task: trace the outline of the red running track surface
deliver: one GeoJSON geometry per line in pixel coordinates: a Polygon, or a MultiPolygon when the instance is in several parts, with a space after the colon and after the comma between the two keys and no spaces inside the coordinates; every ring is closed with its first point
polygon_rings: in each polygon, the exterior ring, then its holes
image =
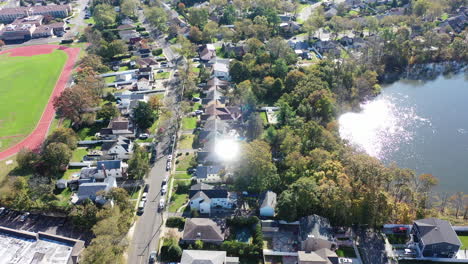
{"type": "Polygon", "coordinates": [[[36,149],[41,145],[45,138],[49,129],[50,125],[54,118],[55,112],[53,105],[53,99],[63,91],[72,73],[74,66],[79,54],[80,48],[72,48],[56,45],[39,45],[35,46],[26,46],[0,52],[0,54],[9,54],[9,56],[31,56],[44,54],[48,54],[57,49],[62,50],[68,55],[68,58],[58,80],[39,121],[35,128],[25,139],[13,146],[1,152],[0,153],[0,160],[5,159],[17,153],[23,148],[36,149]]]}

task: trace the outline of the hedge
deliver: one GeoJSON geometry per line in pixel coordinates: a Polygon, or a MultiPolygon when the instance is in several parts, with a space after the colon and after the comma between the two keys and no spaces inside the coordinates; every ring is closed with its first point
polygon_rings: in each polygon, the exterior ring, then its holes
{"type": "Polygon", "coordinates": [[[166,226],[172,228],[184,229],[185,219],[181,217],[169,217],[166,222],[166,226]]]}

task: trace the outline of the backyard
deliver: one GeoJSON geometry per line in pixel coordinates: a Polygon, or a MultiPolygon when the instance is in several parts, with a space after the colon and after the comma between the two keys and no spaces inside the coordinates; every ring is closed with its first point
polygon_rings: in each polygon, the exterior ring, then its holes
{"type": "Polygon", "coordinates": [[[459,249],[463,250],[468,249],[468,235],[462,235],[458,236],[462,244],[462,247],[459,249]]]}
{"type": "Polygon", "coordinates": [[[187,171],[187,169],[191,167],[191,162],[194,157],[194,154],[192,153],[188,154],[190,155],[186,155],[184,154],[178,157],[177,156],[176,165],[176,171],[187,171]]]}
{"type": "Polygon", "coordinates": [[[184,117],[182,120],[182,130],[192,130],[196,128],[197,120],[197,118],[195,117],[184,117]]]}
{"type": "Polygon", "coordinates": [[[179,149],[185,150],[190,148],[191,150],[194,139],[194,135],[188,134],[190,135],[184,134],[186,135],[181,135],[179,143],[179,149]]]}
{"type": "Polygon", "coordinates": [[[0,104],[0,118],[1,122],[0,137],[0,151],[5,149],[19,142],[32,132],[41,116],[67,59],[67,55],[64,51],[56,50],[48,54],[29,56],[21,56],[9,57],[7,53],[0,56],[0,91],[4,98],[9,98],[0,104]]]}
{"type": "Polygon", "coordinates": [[[175,180],[174,183],[173,191],[170,202],[169,208],[169,212],[175,212],[181,207],[188,201],[188,189],[190,185],[190,180],[175,180]]]}

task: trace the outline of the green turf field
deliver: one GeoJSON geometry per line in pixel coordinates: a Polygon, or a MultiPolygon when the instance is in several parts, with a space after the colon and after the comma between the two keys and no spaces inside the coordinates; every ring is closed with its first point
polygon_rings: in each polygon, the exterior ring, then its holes
{"type": "Polygon", "coordinates": [[[30,56],[32,57],[10,57],[6,54],[0,55],[0,151],[4,150],[9,147],[19,142],[27,136],[36,126],[43,112],[57,80],[67,59],[66,53],[60,50],[56,50],[49,54],[30,56]]]}

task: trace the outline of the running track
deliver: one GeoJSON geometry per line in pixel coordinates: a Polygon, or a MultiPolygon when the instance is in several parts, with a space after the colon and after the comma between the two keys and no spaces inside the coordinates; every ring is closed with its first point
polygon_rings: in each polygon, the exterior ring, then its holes
{"type": "Polygon", "coordinates": [[[41,117],[35,129],[27,137],[17,144],[1,152],[0,153],[0,160],[5,159],[17,153],[23,148],[36,149],[41,145],[45,138],[49,129],[50,125],[54,118],[55,112],[53,105],[53,99],[60,94],[65,88],[68,81],[69,80],[80,50],[79,48],[72,48],[56,45],[38,45],[36,46],[26,46],[0,52],[1,55],[7,53],[11,56],[31,56],[43,54],[48,54],[57,49],[62,50],[67,53],[68,57],[63,69],[41,117]]]}

